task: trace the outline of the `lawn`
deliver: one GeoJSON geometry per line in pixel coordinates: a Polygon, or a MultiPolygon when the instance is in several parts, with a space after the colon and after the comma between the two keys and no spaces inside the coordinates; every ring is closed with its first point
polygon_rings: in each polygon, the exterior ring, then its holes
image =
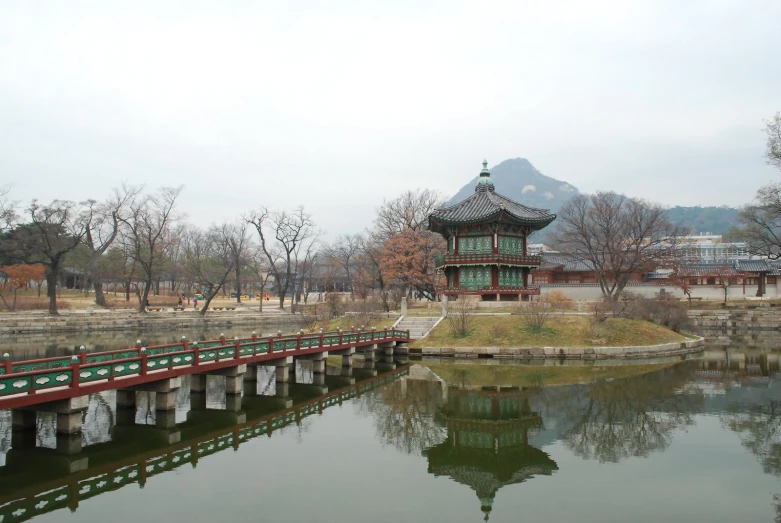
{"type": "Polygon", "coordinates": [[[553,316],[548,319],[546,324],[538,333],[527,327],[524,317],[519,315],[511,316],[500,316],[474,317],[469,334],[463,337],[453,336],[447,320],[442,321],[426,338],[411,344],[412,348],[429,347],[547,347],[574,347],[652,345],[686,340],[687,338],[664,327],[647,321],[618,318],[611,318],[596,324],[590,316],[553,316]]]}

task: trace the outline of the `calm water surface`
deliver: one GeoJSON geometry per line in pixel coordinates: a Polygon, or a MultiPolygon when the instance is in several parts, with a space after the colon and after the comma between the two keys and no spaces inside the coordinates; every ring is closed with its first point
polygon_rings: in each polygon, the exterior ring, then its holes
{"type": "Polygon", "coordinates": [[[581,385],[520,389],[489,382],[479,386],[442,382],[421,366],[401,366],[373,377],[356,369],[352,378],[329,374],[324,385],[314,385],[306,367],[299,369],[298,383],[279,391],[267,373],[260,377],[256,396],[226,402],[220,378],[209,379],[205,405],[190,398],[186,382],[179,393],[175,420],[161,419],[146,393],[139,393],[137,411],[131,419],[116,410],[113,392],[94,396],[86,414],[81,453],[68,457],[55,452],[54,419],[40,414],[35,441],[13,446],[9,412],[0,412],[0,521],[73,522],[201,521],[348,522],[440,521],[444,522],[511,521],[633,521],[744,522],[781,520],[781,377],[776,354],[732,347],[710,349],[703,359],[683,362],[635,377],[581,385]]]}

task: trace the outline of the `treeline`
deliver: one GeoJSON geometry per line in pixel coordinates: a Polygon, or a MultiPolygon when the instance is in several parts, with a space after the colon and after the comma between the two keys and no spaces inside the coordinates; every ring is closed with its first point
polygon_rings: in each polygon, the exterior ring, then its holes
{"type": "Polygon", "coordinates": [[[188,222],[177,206],[183,188],[164,187],[154,191],[122,185],[104,200],[71,201],[55,200],[45,205],[35,200],[26,205],[11,199],[9,189],[0,190],[0,296],[10,309],[19,289],[37,282],[39,290],[45,284],[51,314],[57,315],[57,288],[64,277],[87,294],[93,294],[96,305],[107,307],[106,292],[120,290],[128,302],[133,296],[141,313],[150,296],[203,293],[205,298],[200,313],[205,314],[213,297],[235,291],[239,303],[244,292],[276,295],[281,309],[287,296],[294,305],[308,300],[309,293],[343,292],[362,300],[372,299],[388,311],[404,292],[415,292],[433,299],[436,293],[433,254],[445,251],[442,238],[426,230],[428,214],[443,201],[440,195],[430,190],[409,191],[379,206],[371,226],[361,233],[338,236],[330,245],[322,240],[323,233],[303,206],[290,210],[275,210],[261,206],[231,220],[204,228],[188,222]]]}

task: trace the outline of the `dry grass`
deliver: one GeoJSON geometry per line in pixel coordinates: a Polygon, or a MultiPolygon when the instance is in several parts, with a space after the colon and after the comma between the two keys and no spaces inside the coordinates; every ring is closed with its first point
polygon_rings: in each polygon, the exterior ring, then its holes
{"type": "MultiPolygon", "coordinates": [[[[15,311],[48,310],[49,306],[49,298],[44,296],[40,298],[25,296],[18,296],[16,302],[15,307],[15,311]]],[[[58,309],[67,309],[71,307],[71,303],[61,299],[57,299],[57,305],[58,309]]],[[[13,302],[13,297],[6,297],[9,307],[13,302]]],[[[3,303],[0,301],[0,308],[6,310],[3,303]]]]}
{"type": "Polygon", "coordinates": [[[684,336],[676,333],[662,326],[645,321],[619,318],[612,318],[595,326],[589,317],[581,316],[552,316],[539,332],[534,332],[528,328],[522,317],[514,315],[495,317],[475,317],[470,335],[463,337],[454,337],[446,326],[441,323],[433,330],[425,340],[413,343],[410,347],[476,347],[487,346],[510,347],[543,347],[547,346],[568,347],[650,345],[687,340],[684,336]]]}
{"type": "Polygon", "coordinates": [[[568,366],[516,365],[483,365],[471,363],[433,363],[421,362],[420,364],[430,369],[449,384],[457,386],[497,386],[534,387],[564,385],[593,382],[598,380],[626,378],[654,372],[678,364],[672,363],[645,365],[609,366],[588,365],[568,366]]]}

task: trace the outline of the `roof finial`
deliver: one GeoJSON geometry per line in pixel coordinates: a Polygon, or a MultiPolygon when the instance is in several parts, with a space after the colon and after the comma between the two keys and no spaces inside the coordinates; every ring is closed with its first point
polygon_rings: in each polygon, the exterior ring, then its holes
{"type": "Polygon", "coordinates": [[[488,190],[493,192],[494,188],[493,184],[490,178],[490,173],[487,167],[487,160],[483,160],[483,168],[480,172],[477,185],[475,189],[477,191],[481,191],[488,190]]]}

